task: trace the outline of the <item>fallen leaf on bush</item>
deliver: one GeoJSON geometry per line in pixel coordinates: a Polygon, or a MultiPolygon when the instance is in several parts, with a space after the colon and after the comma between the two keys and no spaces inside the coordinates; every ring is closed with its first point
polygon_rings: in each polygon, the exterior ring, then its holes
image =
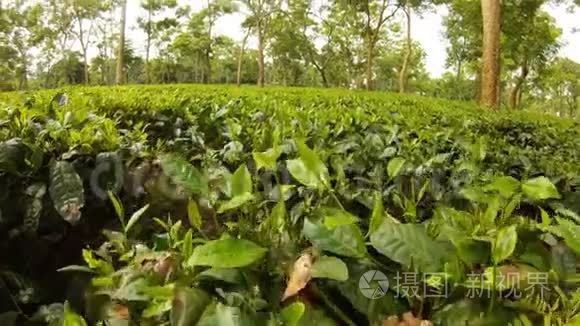
{"type": "Polygon", "coordinates": [[[422,320],[414,316],[412,312],[407,312],[402,315],[402,320],[400,320],[398,316],[393,315],[384,320],[382,325],[385,326],[433,326],[433,322],[426,320],[422,320]]]}
{"type": "Polygon", "coordinates": [[[130,313],[128,307],[124,305],[117,303],[111,307],[110,314],[112,318],[124,320],[129,320],[130,313]]]}
{"type": "Polygon", "coordinates": [[[311,253],[304,253],[295,261],[288,281],[286,289],[282,298],[282,302],[283,301],[290,297],[295,295],[306,286],[312,277],[312,273],[313,257],[311,253]]]}

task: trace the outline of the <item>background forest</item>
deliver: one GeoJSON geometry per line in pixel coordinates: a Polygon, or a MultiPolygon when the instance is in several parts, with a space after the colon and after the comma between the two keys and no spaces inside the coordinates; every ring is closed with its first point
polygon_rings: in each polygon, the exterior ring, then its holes
{"type": "MultiPolygon", "coordinates": [[[[382,1],[278,0],[198,0],[188,1],[166,0],[145,0],[129,6],[122,0],[2,0],[0,4],[0,90],[51,88],[73,84],[110,85],[117,83],[144,84],[179,83],[210,83],[361,88],[411,93],[452,99],[480,100],[483,36],[482,2],[466,0],[386,0],[382,1]],[[425,49],[411,37],[414,14],[433,12],[439,6],[445,6],[444,35],[448,43],[446,64],[448,71],[438,78],[432,78],[425,68],[425,49]],[[232,15],[243,15],[242,25],[230,27],[244,32],[245,38],[238,42],[215,31],[219,20],[232,15]],[[127,35],[136,30],[146,35],[145,42],[134,43],[127,35]],[[127,10],[139,10],[137,24],[126,24],[127,10]]],[[[575,1],[505,0],[498,20],[501,26],[499,83],[497,99],[505,106],[514,109],[523,107],[572,117],[577,115],[580,92],[580,63],[557,55],[563,43],[557,21],[545,11],[545,6],[557,4],[575,9],[575,1]]]]}

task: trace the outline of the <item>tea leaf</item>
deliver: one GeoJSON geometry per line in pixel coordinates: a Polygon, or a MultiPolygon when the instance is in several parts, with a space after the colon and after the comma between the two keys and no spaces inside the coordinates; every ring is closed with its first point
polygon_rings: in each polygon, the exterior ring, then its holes
{"type": "Polygon", "coordinates": [[[228,201],[221,204],[218,210],[218,213],[223,213],[230,210],[237,208],[254,199],[254,195],[250,193],[243,193],[243,194],[235,196],[228,201]]]}
{"type": "Polygon", "coordinates": [[[348,278],[348,270],[347,266],[343,261],[338,258],[330,256],[324,256],[324,255],[317,258],[312,267],[312,278],[324,278],[333,279],[339,281],[346,281],[348,278]]]}
{"type": "Polygon", "coordinates": [[[171,326],[185,326],[194,325],[199,321],[205,310],[211,301],[210,296],[205,292],[196,288],[176,287],[172,305],[170,318],[171,326]]]}
{"type": "Polygon", "coordinates": [[[387,220],[383,222],[379,228],[372,234],[370,239],[373,247],[382,254],[390,259],[407,267],[413,266],[418,268],[422,271],[432,272],[440,270],[443,261],[445,257],[446,249],[439,243],[429,237],[424,226],[420,224],[397,224],[387,220]]]}
{"type": "Polygon", "coordinates": [[[281,312],[281,316],[284,321],[285,325],[292,326],[297,326],[304,314],[305,309],[305,305],[301,302],[295,302],[290,305],[285,307],[281,312]]]}
{"type": "Polygon", "coordinates": [[[563,218],[557,217],[556,219],[558,223],[557,228],[564,239],[565,242],[575,253],[580,255],[580,226],[568,220],[563,218]]]}
{"type": "Polygon", "coordinates": [[[81,210],[85,203],[83,183],[80,177],[76,172],[72,164],[66,161],[57,161],[52,164],[50,170],[50,182],[49,191],[55,208],[59,213],[63,219],[72,224],[76,224],[79,220],[81,216],[81,210]]]}
{"type": "Polygon", "coordinates": [[[325,208],[322,208],[322,213],[324,217],[324,224],[327,228],[332,229],[338,226],[354,224],[359,221],[357,217],[342,209],[327,207],[325,208]]]}
{"type": "Polygon", "coordinates": [[[197,230],[201,230],[202,223],[202,219],[198,208],[197,202],[193,199],[190,198],[188,202],[187,210],[188,214],[188,218],[191,225],[195,227],[197,230]]]}
{"type": "Polygon", "coordinates": [[[308,219],[304,220],[303,232],[304,236],[318,248],[327,251],[343,256],[350,257],[361,258],[367,255],[366,247],[360,229],[355,224],[338,226],[332,229],[330,229],[319,223],[313,223],[308,219]]]}
{"type": "Polygon", "coordinates": [[[276,170],[276,163],[281,153],[281,151],[275,147],[264,152],[254,152],[252,153],[254,160],[256,163],[256,169],[258,170],[263,167],[267,168],[269,170],[276,170]]]}
{"type": "Polygon", "coordinates": [[[61,325],[66,326],[87,326],[87,324],[85,320],[79,315],[72,310],[68,302],[65,302],[64,307],[63,324],[61,325]]]}
{"type": "Polygon", "coordinates": [[[200,246],[195,247],[193,254],[188,258],[188,266],[207,266],[219,268],[234,268],[247,266],[261,259],[268,250],[261,247],[248,240],[238,239],[222,239],[210,241],[200,246]]]}
{"type": "Polygon", "coordinates": [[[500,192],[498,193],[505,198],[509,198],[518,191],[520,186],[520,182],[514,178],[510,176],[499,176],[501,177],[496,177],[492,183],[484,187],[484,190],[488,191],[493,190],[500,192]]]}
{"type": "Polygon", "coordinates": [[[125,227],[125,233],[128,233],[130,229],[134,226],[141,217],[147,210],[149,208],[149,204],[146,205],[134,213],[133,213],[126,226],[125,227]]]}
{"type": "Polygon", "coordinates": [[[247,193],[252,193],[252,181],[251,176],[245,164],[241,164],[231,177],[231,197],[241,196],[247,193]]]}
{"type": "Polygon", "coordinates": [[[522,190],[525,195],[529,198],[533,200],[542,200],[554,198],[557,199],[562,198],[553,183],[547,178],[542,176],[525,181],[522,185],[522,190]]]}
{"type": "Polygon", "coordinates": [[[404,164],[405,164],[406,160],[400,157],[397,157],[390,160],[387,166],[387,170],[388,176],[392,179],[399,175],[404,164]]]}
{"type": "Polygon", "coordinates": [[[510,257],[514,251],[517,240],[517,234],[516,227],[517,226],[514,225],[501,229],[497,234],[494,242],[492,248],[492,255],[493,261],[497,264],[510,257]]]}
{"type": "Polygon", "coordinates": [[[382,197],[381,193],[377,191],[375,194],[375,201],[369,225],[368,235],[370,235],[376,231],[385,220],[385,216],[383,204],[382,197]]]}
{"type": "Polygon", "coordinates": [[[170,177],[174,182],[184,187],[189,191],[196,194],[208,194],[208,181],[206,176],[199,171],[187,161],[175,155],[168,154],[161,157],[160,160],[162,168],[166,175],[170,177]]]}

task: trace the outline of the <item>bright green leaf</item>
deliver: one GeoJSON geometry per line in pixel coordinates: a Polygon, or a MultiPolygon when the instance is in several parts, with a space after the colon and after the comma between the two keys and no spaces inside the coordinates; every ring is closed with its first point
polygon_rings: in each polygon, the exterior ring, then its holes
{"type": "Polygon", "coordinates": [[[400,157],[397,157],[390,160],[387,166],[387,171],[388,175],[391,179],[394,178],[399,175],[400,172],[406,161],[406,160],[400,157]]]}
{"type": "Polygon", "coordinates": [[[554,185],[548,178],[542,176],[535,178],[531,179],[524,182],[522,186],[523,193],[529,198],[533,200],[557,199],[562,198],[554,185]]]}
{"type": "Polygon", "coordinates": [[[256,169],[258,170],[263,167],[267,169],[272,171],[276,170],[276,163],[281,153],[280,149],[275,148],[271,148],[264,152],[254,152],[252,153],[254,160],[256,163],[256,169]]]}
{"type": "Polygon", "coordinates": [[[85,320],[79,315],[72,310],[68,302],[65,302],[64,307],[63,326],[87,326],[87,324],[85,320]]]}
{"type": "Polygon", "coordinates": [[[384,221],[385,219],[385,215],[382,197],[381,193],[377,191],[375,194],[375,201],[372,213],[370,220],[368,234],[369,235],[375,232],[384,221]]]}
{"type": "Polygon", "coordinates": [[[286,224],[286,208],[284,200],[280,200],[273,208],[270,213],[269,220],[270,226],[272,231],[277,232],[281,232],[285,228],[286,224]]]}
{"type": "Polygon", "coordinates": [[[231,197],[234,197],[246,194],[247,193],[252,193],[252,181],[251,176],[245,164],[241,164],[231,177],[231,197]]]}
{"type": "Polygon", "coordinates": [[[281,310],[281,316],[284,321],[285,325],[292,326],[297,326],[304,313],[305,309],[305,305],[301,302],[295,302],[281,310]]]}
{"type": "Polygon", "coordinates": [[[320,249],[334,253],[338,255],[349,257],[361,258],[367,255],[366,247],[360,230],[356,224],[338,226],[333,229],[329,229],[320,223],[313,223],[308,219],[304,220],[303,232],[304,236],[315,246],[320,249]]]}
{"type": "Polygon", "coordinates": [[[304,185],[311,188],[322,188],[323,186],[320,181],[316,174],[311,171],[307,169],[304,163],[301,159],[296,159],[292,160],[287,160],[287,166],[288,170],[293,177],[299,182],[304,185]]]}
{"type": "Polygon", "coordinates": [[[296,141],[300,158],[293,160],[287,160],[287,166],[289,171],[295,179],[296,178],[300,183],[312,188],[322,188],[329,185],[329,174],[327,168],[314,151],[309,148],[301,141],[296,141]]]}
{"type": "Polygon", "coordinates": [[[348,278],[348,270],[347,266],[343,261],[338,258],[330,256],[324,256],[324,255],[317,258],[312,267],[312,278],[324,278],[333,279],[339,281],[346,281],[348,278]]]}
{"type": "Polygon", "coordinates": [[[183,257],[189,257],[192,255],[193,251],[193,234],[192,229],[189,229],[184,236],[182,244],[182,253],[183,257]]]}
{"type": "Polygon", "coordinates": [[[194,199],[190,198],[188,202],[187,211],[188,213],[188,217],[190,224],[198,230],[201,230],[202,223],[202,219],[199,211],[197,203],[194,199]]]}
{"type": "Polygon", "coordinates": [[[484,187],[484,190],[488,191],[493,190],[491,191],[496,191],[505,198],[510,198],[513,194],[517,192],[520,186],[520,182],[516,179],[510,176],[501,176],[495,178],[492,183],[484,187]]]}
{"type": "Polygon", "coordinates": [[[218,213],[223,213],[225,212],[239,207],[255,198],[253,194],[251,193],[243,193],[243,194],[236,196],[225,202],[221,204],[218,210],[218,213]]]}
{"type": "Polygon", "coordinates": [[[516,227],[517,226],[514,225],[501,229],[497,234],[492,246],[492,256],[494,263],[498,264],[511,256],[515,248],[517,240],[517,234],[516,227]]]}
{"type": "Polygon", "coordinates": [[[192,255],[188,261],[188,265],[193,266],[207,266],[219,268],[234,268],[247,266],[261,259],[268,250],[261,247],[248,240],[238,239],[222,239],[220,240],[213,240],[195,248],[192,255]]]}
{"type": "Polygon", "coordinates": [[[128,233],[129,231],[134,225],[141,217],[149,207],[149,204],[146,205],[134,213],[132,215],[127,224],[125,228],[125,233],[128,233]]]}
{"type": "Polygon", "coordinates": [[[353,224],[359,222],[357,217],[342,209],[327,207],[321,210],[324,217],[324,224],[327,228],[332,229],[338,226],[347,225],[353,224]]]}
{"type": "Polygon", "coordinates": [[[125,215],[124,208],[120,200],[112,191],[108,191],[108,196],[120,221],[124,228],[125,222],[125,215]]]}

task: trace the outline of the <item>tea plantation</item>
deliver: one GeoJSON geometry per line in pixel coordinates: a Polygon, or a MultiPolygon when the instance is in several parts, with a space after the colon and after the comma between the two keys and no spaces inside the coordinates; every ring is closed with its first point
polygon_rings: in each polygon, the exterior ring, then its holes
{"type": "Polygon", "coordinates": [[[170,85],[166,86],[97,87],[0,94],[0,325],[290,325],[526,325],[580,325],[580,294],[576,264],[580,249],[580,122],[531,113],[486,111],[473,104],[383,93],[295,88],[237,88],[221,86],[170,85]]]}

